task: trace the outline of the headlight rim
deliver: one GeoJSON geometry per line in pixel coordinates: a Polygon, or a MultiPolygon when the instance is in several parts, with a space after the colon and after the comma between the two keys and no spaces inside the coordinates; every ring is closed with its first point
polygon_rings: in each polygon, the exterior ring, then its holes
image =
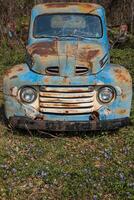
{"type": "Polygon", "coordinates": [[[35,102],[37,98],[37,93],[36,89],[30,86],[25,86],[21,88],[20,87],[19,94],[19,98],[21,101],[22,102],[26,104],[31,104],[35,102]],[[25,92],[23,91],[27,89],[32,89],[30,90],[34,91],[34,99],[33,100],[29,102],[23,99],[25,98],[22,97],[22,93],[25,92]]]}
{"type": "Polygon", "coordinates": [[[99,88],[98,91],[97,97],[98,101],[102,104],[110,104],[115,100],[116,96],[116,90],[111,86],[103,86],[99,88]],[[103,89],[107,89],[111,90],[112,94],[112,98],[108,101],[101,100],[100,95],[100,94],[103,89]]]}

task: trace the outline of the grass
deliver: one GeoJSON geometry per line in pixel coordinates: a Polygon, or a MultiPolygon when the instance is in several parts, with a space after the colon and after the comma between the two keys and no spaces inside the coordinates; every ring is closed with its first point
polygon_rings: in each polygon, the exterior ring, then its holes
{"type": "MultiPolygon", "coordinates": [[[[51,137],[47,137],[41,133],[22,131],[16,131],[8,128],[4,125],[3,120],[2,107],[0,116],[1,119],[0,126],[0,200],[56,200],[60,199],[67,200],[121,200],[134,199],[134,147],[134,132],[133,128],[134,118],[134,110],[132,105],[132,113],[131,115],[132,125],[128,127],[112,133],[108,133],[104,132],[93,134],[88,133],[77,134],[62,135],[51,137]]],[[[22,49],[15,48],[13,51],[4,43],[0,51],[0,73],[3,74],[5,69],[9,66],[23,61],[24,57],[24,53],[22,49]]],[[[115,62],[127,66],[134,78],[134,71],[133,67],[134,59],[134,50],[129,48],[125,49],[115,49],[111,51],[112,60],[115,62]]],[[[1,93],[0,99],[1,107],[3,102],[1,93]]]]}

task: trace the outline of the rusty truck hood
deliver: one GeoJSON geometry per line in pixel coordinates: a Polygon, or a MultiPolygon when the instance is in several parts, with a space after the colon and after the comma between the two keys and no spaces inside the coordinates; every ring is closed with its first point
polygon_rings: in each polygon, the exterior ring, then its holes
{"type": "Polygon", "coordinates": [[[102,45],[96,42],[89,42],[82,40],[76,39],[75,41],[73,40],[55,40],[57,39],[50,41],[46,41],[35,43],[27,47],[28,54],[31,56],[32,64],[31,66],[33,71],[37,72],[37,73],[50,75],[69,76],[73,76],[85,74],[92,74],[96,73],[100,71],[102,66],[101,67],[100,62],[105,55],[106,54],[105,50],[102,45]]]}

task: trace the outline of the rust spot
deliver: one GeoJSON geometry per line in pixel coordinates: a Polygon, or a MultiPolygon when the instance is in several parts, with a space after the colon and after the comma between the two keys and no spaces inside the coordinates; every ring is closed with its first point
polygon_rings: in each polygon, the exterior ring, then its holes
{"type": "Polygon", "coordinates": [[[38,55],[48,57],[46,56],[54,55],[52,56],[57,55],[57,44],[56,40],[51,41],[53,42],[43,42],[37,43],[27,47],[28,53],[31,55],[37,54],[38,55]]]}
{"type": "Polygon", "coordinates": [[[65,84],[66,85],[70,84],[69,83],[69,79],[66,77],[64,77],[63,81],[65,84]]]}
{"type": "Polygon", "coordinates": [[[93,50],[95,51],[90,50],[90,52],[89,50],[87,56],[89,60],[93,59],[95,57],[99,54],[99,50],[93,50]]]}
{"type": "Polygon", "coordinates": [[[64,3],[51,3],[49,4],[44,4],[45,8],[64,8],[70,6],[68,4],[64,3]]]}
{"type": "Polygon", "coordinates": [[[81,61],[85,61],[89,62],[93,59],[98,55],[99,55],[100,50],[96,49],[98,50],[93,50],[89,49],[91,50],[88,49],[88,52],[86,49],[82,49],[79,54],[79,58],[77,58],[81,61]]]}
{"type": "Polygon", "coordinates": [[[106,116],[110,115],[112,112],[108,107],[107,110],[106,108],[104,112],[106,116]]]}
{"type": "Polygon", "coordinates": [[[122,115],[127,114],[129,112],[125,109],[117,109],[116,112],[117,114],[122,115]]]}
{"type": "Polygon", "coordinates": [[[59,2],[57,3],[52,3],[44,4],[44,8],[51,9],[57,8],[70,9],[68,10],[73,9],[73,7],[77,8],[79,12],[85,12],[87,13],[92,11],[98,8],[98,5],[95,4],[85,3],[82,4],[81,2],[81,4],[76,2],[67,2],[65,3],[61,2],[61,3],[59,2]]]}
{"type": "Polygon", "coordinates": [[[49,83],[50,82],[50,78],[48,77],[47,76],[44,80],[45,83],[49,83]]]}
{"type": "Polygon", "coordinates": [[[16,87],[12,87],[11,89],[10,87],[11,96],[16,97],[18,93],[18,88],[16,87]]]}
{"type": "Polygon", "coordinates": [[[98,5],[94,4],[84,4],[80,7],[80,11],[83,12],[90,12],[96,9],[97,9],[98,5]]]}
{"type": "Polygon", "coordinates": [[[75,45],[76,44],[71,45],[73,44],[69,45],[71,44],[68,45],[67,43],[67,52],[66,53],[68,57],[71,56],[69,57],[74,56],[78,55],[77,54],[77,48],[78,48],[77,44],[75,45]]]}
{"type": "Polygon", "coordinates": [[[122,98],[123,100],[127,98],[127,95],[126,94],[122,94],[122,98]]]}
{"type": "Polygon", "coordinates": [[[17,72],[20,72],[24,70],[24,67],[20,65],[16,65],[16,66],[10,68],[5,71],[5,76],[11,76],[10,79],[12,79],[17,78],[17,74],[16,76],[17,72]]]}
{"type": "Polygon", "coordinates": [[[17,72],[18,70],[18,72],[23,71],[23,68],[21,67],[19,68],[18,68],[17,72]]]}
{"type": "Polygon", "coordinates": [[[5,71],[5,75],[8,76],[12,71],[11,67],[10,69],[9,69],[5,71]]]}
{"type": "Polygon", "coordinates": [[[131,82],[130,77],[127,72],[128,71],[125,71],[121,69],[116,69],[114,70],[116,78],[116,79],[121,82],[124,82],[122,81],[130,83],[131,82]]]}
{"type": "Polygon", "coordinates": [[[16,76],[13,76],[9,79],[14,79],[18,77],[19,76],[14,75],[16,76]]]}

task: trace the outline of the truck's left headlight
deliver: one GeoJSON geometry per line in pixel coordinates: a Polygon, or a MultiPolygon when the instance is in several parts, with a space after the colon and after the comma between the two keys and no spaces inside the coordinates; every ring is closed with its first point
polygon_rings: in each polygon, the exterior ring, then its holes
{"type": "Polygon", "coordinates": [[[101,88],[100,88],[98,92],[98,96],[99,100],[103,103],[108,103],[112,102],[112,101],[115,97],[115,92],[113,88],[107,87],[103,87],[101,88]]]}
{"type": "Polygon", "coordinates": [[[20,92],[20,99],[25,103],[32,103],[36,100],[37,96],[37,94],[36,90],[30,87],[24,87],[26,88],[22,88],[20,92]]]}

